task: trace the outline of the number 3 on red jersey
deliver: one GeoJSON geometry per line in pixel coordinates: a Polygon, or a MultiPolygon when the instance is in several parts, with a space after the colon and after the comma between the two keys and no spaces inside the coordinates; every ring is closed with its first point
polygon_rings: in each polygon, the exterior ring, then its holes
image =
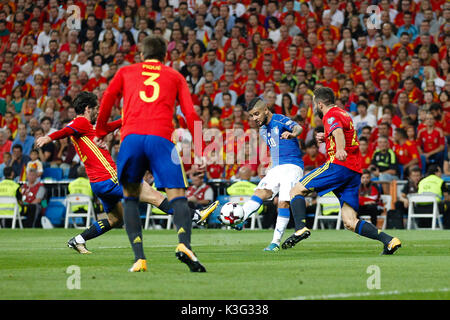
{"type": "Polygon", "coordinates": [[[159,84],[155,81],[160,75],[159,73],[147,72],[143,71],[141,75],[148,76],[148,77],[144,82],[145,87],[146,86],[152,86],[153,88],[153,93],[151,97],[147,96],[145,91],[140,91],[139,94],[140,98],[145,102],[150,103],[155,101],[159,96],[160,92],[160,88],[159,84]]]}

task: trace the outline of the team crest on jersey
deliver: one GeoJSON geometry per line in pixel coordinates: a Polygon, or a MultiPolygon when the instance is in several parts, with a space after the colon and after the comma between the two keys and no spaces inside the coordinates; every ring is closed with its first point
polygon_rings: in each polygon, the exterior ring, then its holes
{"type": "Polygon", "coordinates": [[[327,121],[330,126],[334,121],[336,119],[334,117],[330,117],[327,121]]]}

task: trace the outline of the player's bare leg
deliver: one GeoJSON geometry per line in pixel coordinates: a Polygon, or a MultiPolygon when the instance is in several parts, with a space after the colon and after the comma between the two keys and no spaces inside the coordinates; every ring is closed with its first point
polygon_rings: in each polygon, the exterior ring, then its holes
{"type": "Polygon", "coordinates": [[[362,220],[358,220],[356,211],[350,206],[346,203],[344,203],[341,210],[342,215],[342,219],[345,228],[358,234],[362,236],[382,242],[384,244],[384,248],[382,254],[387,255],[393,254],[397,249],[401,247],[401,241],[397,238],[389,235],[377,229],[374,225],[369,222],[362,220]]]}
{"type": "Polygon", "coordinates": [[[290,194],[291,200],[290,205],[293,216],[295,227],[296,232],[283,242],[282,247],[283,249],[287,249],[293,247],[296,243],[309,237],[310,235],[310,230],[306,226],[306,207],[305,198],[310,192],[300,181],[291,189],[290,194]]]}
{"type": "Polygon", "coordinates": [[[140,218],[139,207],[139,199],[141,188],[141,183],[128,183],[123,185],[124,203],[124,218],[125,228],[131,245],[135,256],[135,264],[128,270],[131,272],[147,271],[146,260],[143,248],[142,226],[140,218]]]}
{"type": "Polygon", "coordinates": [[[176,249],[176,257],[183,263],[187,264],[191,271],[192,272],[206,272],[206,270],[202,264],[198,260],[195,254],[191,250],[191,237],[192,223],[190,210],[185,193],[185,189],[177,188],[172,189],[166,188],[166,193],[174,212],[173,217],[175,226],[176,226],[179,243],[176,249]]]}

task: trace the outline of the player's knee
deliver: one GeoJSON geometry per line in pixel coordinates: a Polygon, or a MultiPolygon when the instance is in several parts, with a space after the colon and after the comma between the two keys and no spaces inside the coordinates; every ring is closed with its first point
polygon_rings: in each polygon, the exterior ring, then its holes
{"type": "Polygon", "coordinates": [[[291,199],[298,195],[305,196],[308,194],[308,190],[299,182],[290,190],[290,197],[291,199]]]}
{"type": "Polygon", "coordinates": [[[356,230],[355,229],[355,226],[353,222],[354,221],[347,220],[343,220],[343,224],[345,229],[352,231],[356,230]]]}
{"type": "Polygon", "coordinates": [[[123,219],[122,217],[112,216],[114,215],[109,215],[108,217],[108,221],[110,225],[112,228],[117,227],[121,227],[123,224],[123,219]]]}

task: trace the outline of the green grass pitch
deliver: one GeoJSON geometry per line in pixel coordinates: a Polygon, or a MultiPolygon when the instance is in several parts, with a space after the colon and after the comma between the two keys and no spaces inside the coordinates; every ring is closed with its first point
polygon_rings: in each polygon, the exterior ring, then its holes
{"type": "MultiPolygon", "coordinates": [[[[259,300],[314,299],[450,299],[450,231],[417,231],[391,230],[387,232],[400,238],[404,245],[392,256],[379,256],[383,246],[379,242],[363,238],[349,231],[324,230],[312,231],[311,237],[291,249],[268,254],[262,250],[272,239],[273,230],[249,230],[193,229],[192,245],[200,260],[207,267],[208,273],[190,273],[188,267],[177,260],[174,253],[177,240],[174,230],[150,230],[144,232],[144,246],[148,261],[149,272],[143,273],[130,273],[126,271],[132,264],[133,255],[125,231],[116,229],[88,242],[88,249],[92,251],[93,255],[81,255],[66,247],[66,241],[80,231],[72,229],[56,229],[50,230],[34,229],[20,230],[0,229],[0,299],[103,299],[214,300],[230,300],[255,299],[259,300]],[[79,266],[80,289],[68,289],[68,266],[79,266]],[[373,277],[379,275],[378,289],[373,277]]],[[[288,230],[285,237],[294,231],[288,230]]]]}

